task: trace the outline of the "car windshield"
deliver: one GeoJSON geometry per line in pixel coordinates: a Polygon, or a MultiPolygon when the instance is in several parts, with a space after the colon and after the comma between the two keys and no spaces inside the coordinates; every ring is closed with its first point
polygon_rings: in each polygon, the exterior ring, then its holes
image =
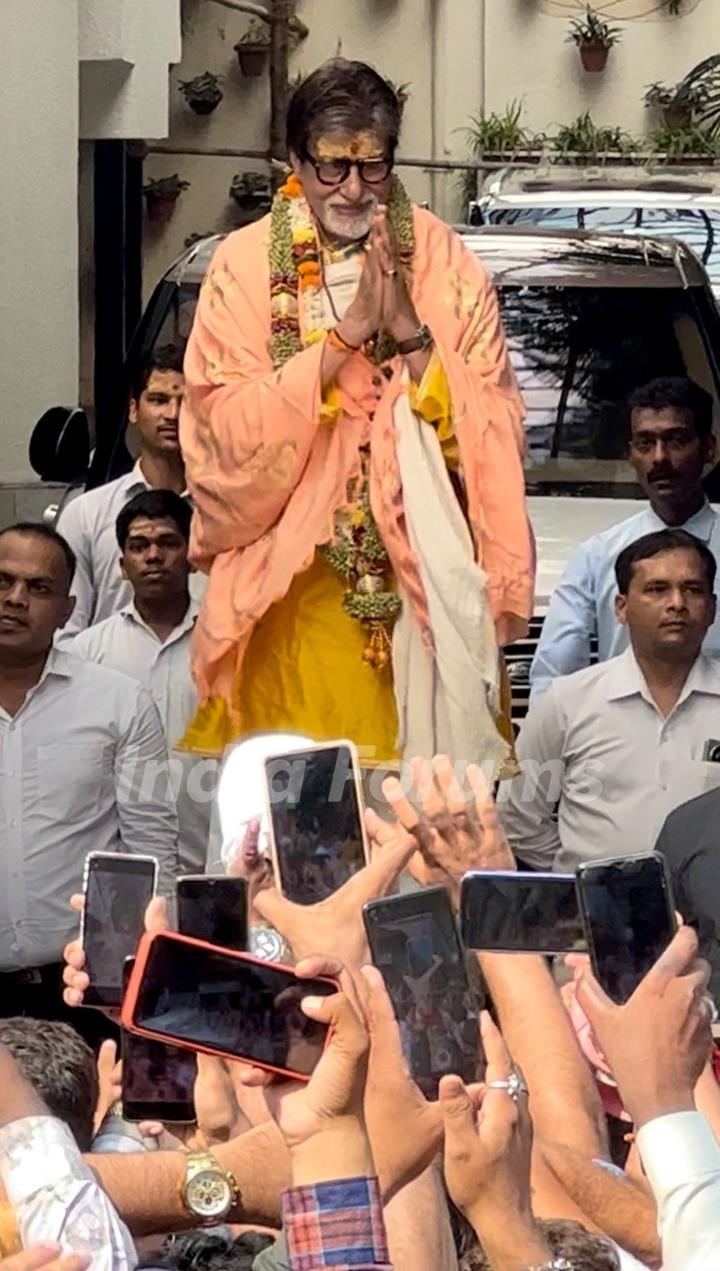
{"type": "Polygon", "coordinates": [[[676,238],[689,246],[703,263],[716,295],[720,295],[720,209],[633,206],[587,207],[578,204],[561,207],[539,206],[520,208],[488,207],[484,214],[485,223],[493,225],[541,225],[549,229],[585,229],[589,231],[676,238]]]}
{"type": "Polygon", "coordinates": [[[512,360],[526,404],[529,458],[527,476],[529,493],[543,495],[555,493],[629,498],[639,493],[627,460],[627,421],[625,403],[631,390],[660,375],[688,375],[710,388],[713,383],[691,289],[667,287],[501,287],[499,297],[512,360]]]}

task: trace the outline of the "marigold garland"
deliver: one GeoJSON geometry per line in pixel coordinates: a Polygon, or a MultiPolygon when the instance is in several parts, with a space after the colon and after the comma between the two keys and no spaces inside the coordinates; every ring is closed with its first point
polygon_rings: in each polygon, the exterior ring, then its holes
{"type": "MultiPolygon", "coordinates": [[[[273,199],[269,254],[271,282],[271,335],[270,350],[274,367],[278,369],[304,348],[326,337],[322,298],[323,275],[318,237],[298,178],[292,173],[273,199]]],[[[391,657],[390,629],[402,606],[399,596],[385,586],[389,559],[370,507],[366,470],[352,515],[337,518],[335,540],[321,549],[327,561],[346,581],[347,589],[343,602],[344,611],[369,629],[368,643],[363,660],[381,670],[391,657]]],[[[388,216],[402,267],[409,273],[414,262],[415,242],[412,205],[399,178],[393,178],[388,203],[388,216]]],[[[370,353],[375,364],[382,365],[398,354],[395,342],[388,332],[380,332],[370,353]]],[[[325,414],[333,414],[329,400],[324,406],[325,414]]]]}

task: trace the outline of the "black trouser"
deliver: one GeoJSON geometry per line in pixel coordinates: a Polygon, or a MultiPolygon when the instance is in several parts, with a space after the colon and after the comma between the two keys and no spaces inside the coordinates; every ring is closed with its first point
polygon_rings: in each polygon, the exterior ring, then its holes
{"type": "Polygon", "coordinates": [[[23,1016],[43,1020],[55,1020],[70,1024],[96,1050],[105,1038],[119,1039],[119,1028],[101,1012],[91,1008],[75,1008],[66,1006],[63,1000],[63,963],[59,962],[36,968],[30,968],[9,972],[0,972],[0,1018],[23,1016]]]}

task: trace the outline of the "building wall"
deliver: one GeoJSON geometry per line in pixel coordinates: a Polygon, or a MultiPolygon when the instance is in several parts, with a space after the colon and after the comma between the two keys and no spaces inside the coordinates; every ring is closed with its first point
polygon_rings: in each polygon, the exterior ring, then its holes
{"type": "MultiPolygon", "coordinates": [[[[630,14],[653,9],[646,18],[622,22],[622,41],[610,51],[606,72],[590,75],[583,71],[576,45],[566,42],[570,17],[575,6],[580,14],[585,5],[569,3],[540,4],[533,0],[486,0],[486,108],[499,111],[514,98],[523,102],[525,122],[535,131],[542,131],[571,120],[588,109],[597,124],[619,125],[635,134],[643,131],[651,119],[641,100],[648,85],[655,81],[675,83],[693,66],[717,49],[720,38],[720,18],[717,0],[701,0],[694,7],[686,0],[686,11],[675,17],[637,0],[625,7],[630,14]]],[[[618,4],[607,5],[608,20],[617,24],[618,4]]],[[[596,0],[595,9],[603,10],[601,0],[596,0]]]]}
{"type": "Polygon", "coordinates": [[[78,124],[77,0],[2,0],[0,60],[0,166],[2,189],[0,200],[0,251],[4,276],[0,290],[0,432],[2,436],[2,478],[18,478],[28,473],[27,446],[33,423],[51,404],[74,404],[77,396],[78,339],[77,266],[77,146],[78,124]]]}
{"type": "Polygon", "coordinates": [[[30,475],[26,450],[36,418],[52,405],[76,405],[91,385],[93,330],[86,319],[80,340],[79,293],[92,300],[92,151],[86,145],[79,156],[79,138],[118,138],[167,134],[168,63],[180,57],[180,0],[2,0],[0,7],[0,141],[0,258],[3,262],[3,285],[0,291],[0,435],[3,441],[0,483],[8,487],[0,502],[0,522],[7,519],[7,508],[28,507],[17,492],[30,475]],[[83,384],[79,384],[81,343],[83,348],[83,384]],[[79,213],[84,233],[79,251],[79,213]]]}
{"type": "MultiPolygon", "coordinates": [[[[309,37],[298,44],[291,57],[291,74],[307,73],[340,50],[344,56],[368,60],[397,83],[411,83],[402,138],[402,155],[413,158],[460,157],[466,145],[459,130],[480,105],[482,74],[481,41],[481,6],[477,0],[324,0],[298,0],[297,13],[310,30],[309,37]]],[[[249,18],[207,1],[192,6],[184,38],[183,59],[171,74],[169,143],[172,147],[233,148],[262,151],[268,149],[269,77],[242,79],[233,46],[248,26],[249,18]],[[178,90],[179,83],[207,70],[224,76],[225,99],[209,117],[194,116],[178,90]]],[[[148,294],[190,234],[226,230],[236,225],[236,214],[227,193],[234,173],[249,170],[264,171],[263,163],[244,159],[151,154],[144,167],[150,177],[178,173],[192,184],[178,201],[174,217],[167,226],[145,225],[145,290],[148,294]]],[[[442,215],[455,216],[460,205],[456,176],[432,178],[417,167],[400,170],[414,199],[430,202],[442,215]]]]}

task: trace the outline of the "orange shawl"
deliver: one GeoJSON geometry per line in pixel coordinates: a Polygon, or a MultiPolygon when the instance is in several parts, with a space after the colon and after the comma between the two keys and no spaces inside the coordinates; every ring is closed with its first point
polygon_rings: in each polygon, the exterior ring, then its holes
{"type": "MultiPolygon", "coordinates": [[[[311,563],[317,546],[333,538],[335,512],[346,504],[348,482],[359,470],[359,449],[371,427],[371,505],[402,590],[409,596],[430,648],[432,637],[422,585],[404,527],[401,479],[395,451],[392,409],[401,387],[402,359],[397,357],[392,376],[373,396],[370,385],[381,381],[361,353],[350,358],[337,379],[344,411],[331,429],[320,422],[322,343],[314,343],[275,372],[267,349],[270,335],[269,217],[230,235],[217,250],[202,288],[186,358],[187,396],[181,419],[181,442],[194,505],[191,558],[210,575],[194,637],[193,666],[202,709],[197,722],[229,741],[241,730],[234,691],[240,666],[255,625],[272,604],[285,596],[294,577],[311,563]]],[[[500,645],[525,634],[533,598],[532,544],[525,506],[522,464],[524,411],[508,356],[495,293],[480,263],[452,229],[425,210],[414,208],[416,250],[411,287],[417,314],[431,328],[450,388],[453,421],[477,559],[486,573],[488,598],[500,645]]]]}

